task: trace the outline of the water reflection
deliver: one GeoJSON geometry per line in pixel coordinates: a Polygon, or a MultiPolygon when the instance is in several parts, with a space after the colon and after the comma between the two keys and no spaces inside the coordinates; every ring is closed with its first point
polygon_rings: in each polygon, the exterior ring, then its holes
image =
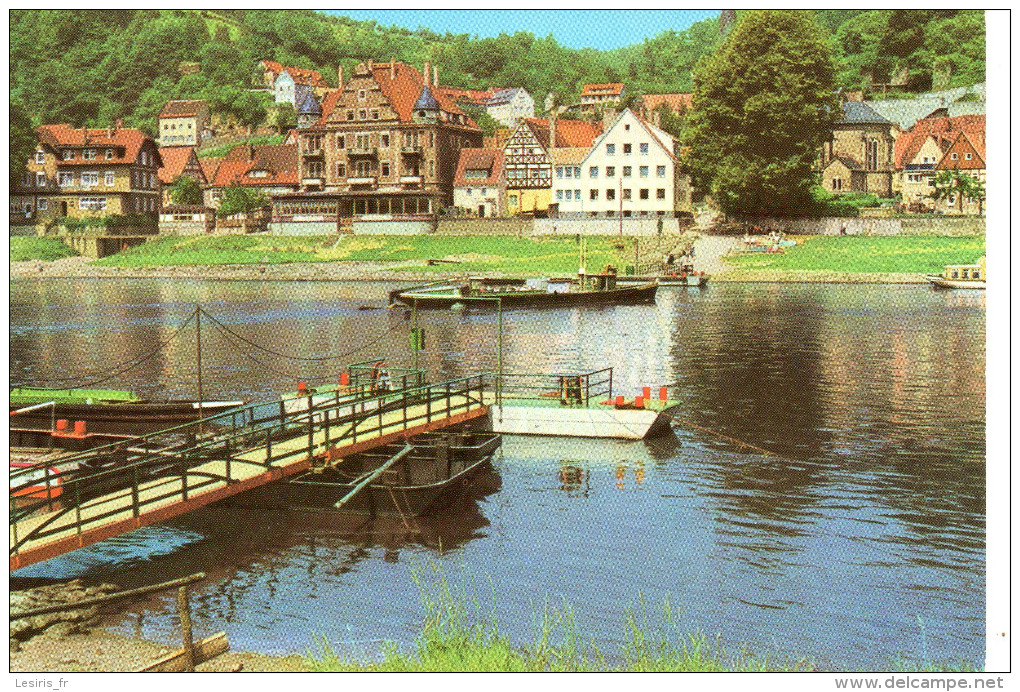
{"type": "MultiPolygon", "coordinates": [[[[661,290],[655,305],[506,313],[502,357],[507,371],[591,370],[613,365],[615,390],[628,396],[666,384],[682,405],[674,436],[641,442],[506,437],[499,469],[502,485],[454,517],[409,532],[400,522],[342,527],[303,515],[216,507],[123,538],[146,538],[150,552],[100,543],[110,554],[87,561],[74,552],[78,572],[132,586],[203,570],[211,575],[202,591],[201,626],[227,630],[233,647],[300,652],[310,644],[310,632],[327,630],[341,640],[410,639],[418,629],[420,604],[408,571],[421,558],[491,583],[499,597],[501,629],[514,639],[530,638],[533,622],[527,604],[560,597],[575,605],[579,628],[615,651],[623,611],[638,593],[655,605],[668,593],[684,607],[684,629],[726,633],[727,640],[813,657],[822,664],[883,667],[900,652],[981,661],[984,632],[984,298],[907,286],[719,285],[698,292],[661,290]],[[742,447],[718,435],[749,442],[777,456],[742,447]]],[[[154,397],[193,393],[193,333],[157,349],[199,302],[237,335],[277,353],[259,350],[211,329],[203,340],[203,378],[211,397],[274,399],[298,380],[334,382],[340,363],[370,357],[409,365],[408,314],[357,307],[384,302],[388,285],[37,281],[12,283],[11,376],[15,381],[103,370],[112,356],[139,357],[156,348],[152,367],[126,371],[117,385],[154,397]]],[[[484,312],[420,311],[428,345],[421,362],[434,380],[497,368],[496,315],[484,312]]],[[[134,609],[126,626],[174,640],[173,603],[154,601],[134,609]]]]}

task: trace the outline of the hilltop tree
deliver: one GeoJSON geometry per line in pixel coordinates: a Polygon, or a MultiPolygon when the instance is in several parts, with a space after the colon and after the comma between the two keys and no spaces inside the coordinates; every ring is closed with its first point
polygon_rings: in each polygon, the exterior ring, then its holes
{"type": "Polygon", "coordinates": [[[718,51],[700,63],[694,75],[695,89],[683,140],[692,147],[687,165],[697,186],[708,189],[723,212],[747,215],[794,215],[807,212],[812,206],[811,188],[817,177],[813,169],[819,149],[828,137],[839,106],[834,93],[834,69],[830,46],[811,14],[800,11],[751,11],[742,16],[718,51]]]}

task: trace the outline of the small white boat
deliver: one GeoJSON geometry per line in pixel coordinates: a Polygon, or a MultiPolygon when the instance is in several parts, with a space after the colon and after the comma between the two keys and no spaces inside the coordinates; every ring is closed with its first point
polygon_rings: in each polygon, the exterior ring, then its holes
{"type": "Polygon", "coordinates": [[[986,289],[985,257],[983,255],[975,265],[946,265],[943,275],[926,275],[925,277],[935,288],[956,289],[986,289]]]}

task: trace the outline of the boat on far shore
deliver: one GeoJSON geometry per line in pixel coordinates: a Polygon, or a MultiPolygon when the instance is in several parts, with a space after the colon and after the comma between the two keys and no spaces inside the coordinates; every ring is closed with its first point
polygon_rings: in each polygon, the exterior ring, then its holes
{"type": "Polygon", "coordinates": [[[975,265],[947,265],[942,275],[926,275],[925,278],[937,289],[986,289],[985,257],[983,255],[975,265]]]}

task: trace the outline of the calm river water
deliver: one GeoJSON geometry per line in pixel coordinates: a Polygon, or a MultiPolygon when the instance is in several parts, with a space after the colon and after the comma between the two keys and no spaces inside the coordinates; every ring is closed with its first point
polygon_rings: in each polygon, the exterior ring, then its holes
{"type": "MultiPolygon", "coordinates": [[[[412,573],[437,564],[453,585],[465,585],[486,611],[494,607],[502,632],[519,642],[532,640],[535,617],[544,603],[571,605],[579,628],[610,656],[620,649],[627,609],[643,601],[654,624],[666,599],[680,608],[679,630],[722,635],[722,642],[788,660],[806,657],[825,669],[889,669],[896,658],[983,661],[985,629],[984,297],[920,287],[716,284],[703,291],[661,288],[655,306],[507,312],[503,356],[507,371],[587,370],[613,366],[618,392],[636,395],[642,386],[669,385],[687,422],[770,449],[784,459],[753,454],[691,426],[678,425],[675,438],[646,443],[507,437],[485,494],[409,533],[399,522],[358,524],[332,516],[217,506],[22,570],[13,577],[105,579],[129,588],[203,570],[210,576],[193,593],[196,634],[226,630],[232,648],[270,653],[305,652],[320,634],[342,649],[375,650],[378,639],[410,643],[420,628],[423,610],[412,573]]],[[[192,326],[174,335],[198,302],[236,336],[203,320],[203,375],[206,397],[272,399],[301,380],[334,381],[339,363],[380,356],[407,364],[407,321],[394,311],[357,309],[384,304],[388,284],[53,280],[13,280],[11,286],[10,366],[12,382],[87,383],[117,364],[146,359],[106,384],[153,397],[194,396],[195,346],[192,326]]],[[[496,319],[491,313],[421,312],[428,342],[425,362],[433,381],[496,367],[496,319]]],[[[121,632],[172,642],[179,636],[171,595],[130,607],[118,618],[121,632]]]]}

